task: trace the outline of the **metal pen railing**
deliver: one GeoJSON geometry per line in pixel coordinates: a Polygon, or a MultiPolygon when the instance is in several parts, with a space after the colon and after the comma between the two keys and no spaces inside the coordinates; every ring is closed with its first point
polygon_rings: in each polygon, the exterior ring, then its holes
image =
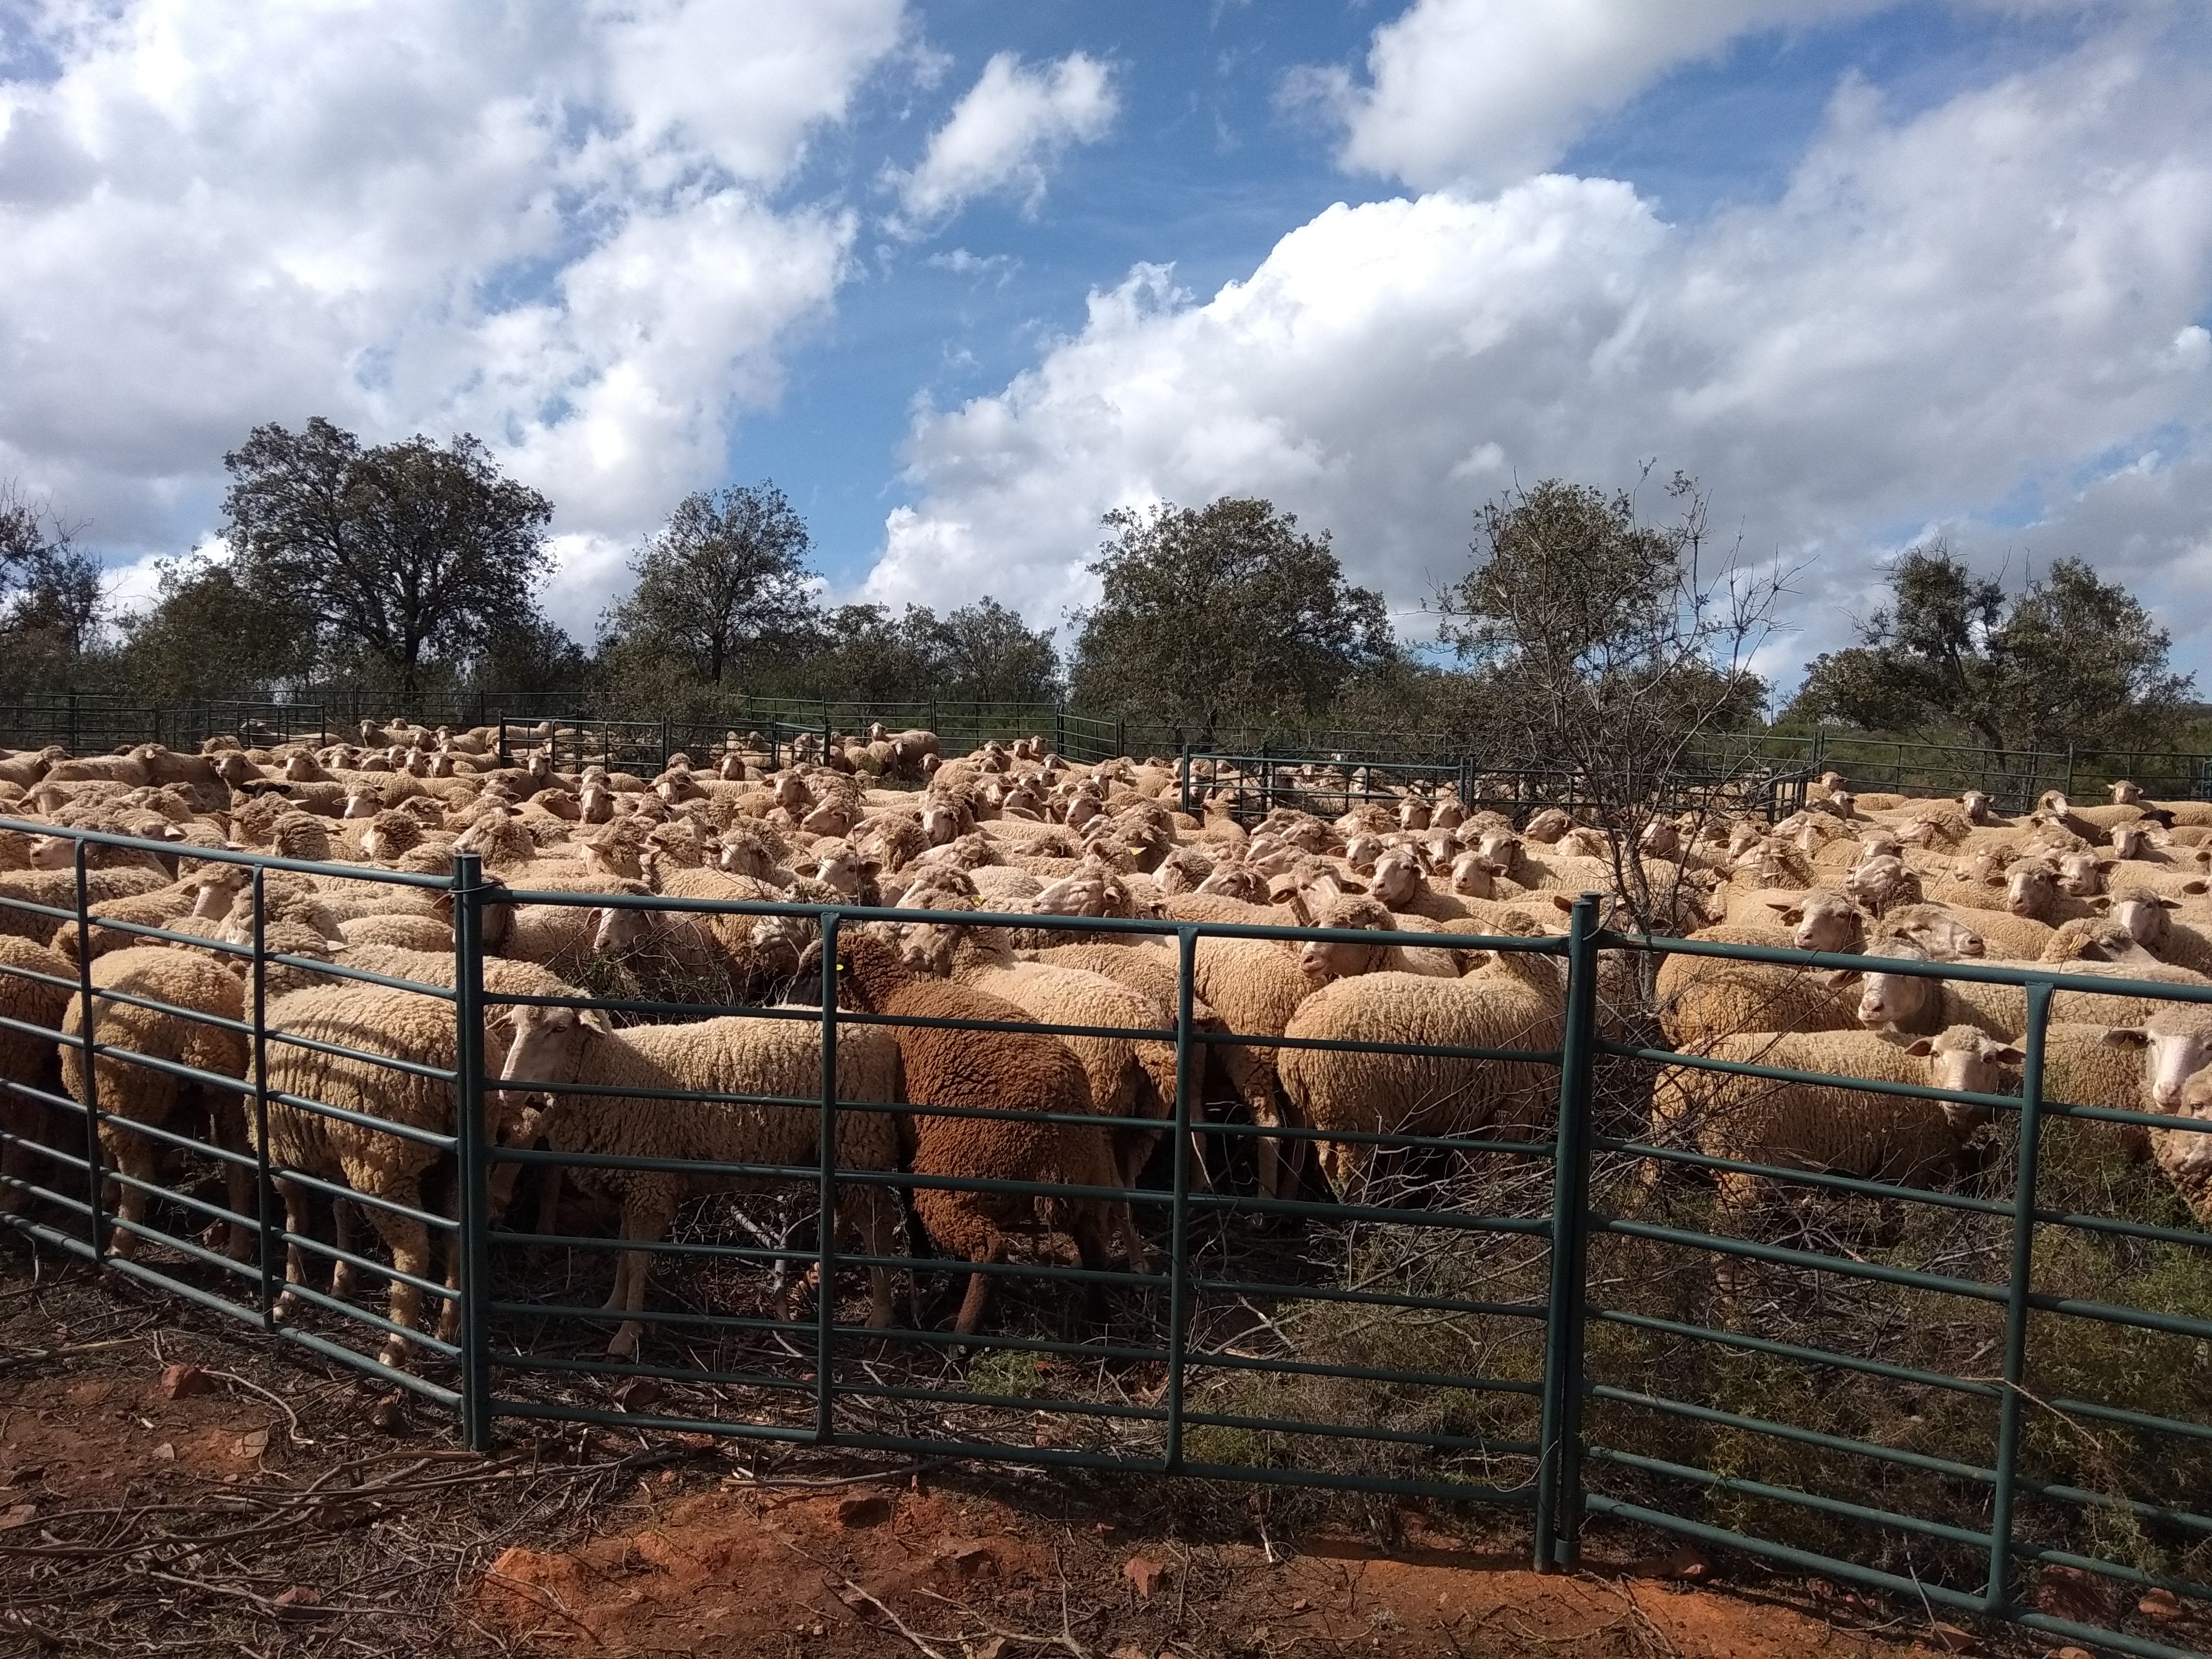
{"type": "MultiPolygon", "coordinates": [[[[2050,1637],[2145,1656],[2188,1652],[2212,1607],[2212,1241],[2140,1170],[2130,1211],[2090,1210],[2064,1167],[2088,1134],[2212,1133],[2212,1121],[2049,1097],[2053,996],[2066,993],[2212,1006],[2212,986],[2136,981],[2048,967],[1864,958],[1607,932],[1586,896],[1562,936],[1420,935],[1422,945],[1549,960],[1559,975],[1557,1026],[1481,1046],[1224,1030],[1198,1018],[1206,953],[1232,941],[1372,940],[1371,933],[1176,921],[963,914],[963,927],[1028,929],[1031,939],[1157,939],[1170,947],[1177,1006],[1153,1027],[933,1018],[841,1008],[834,973],[797,1003],[747,1006],[708,986],[692,1004],[628,994],[528,994],[487,983],[486,916],[503,903],[810,921],[830,964],[845,929],[946,917],[842,906],[503,890],[464,856],[447,881],[349,866],[339,874],[450,896],[455,948],[439,975],[400,978],[267,950],[271,882],[330,869],[216,848],[187,854],[253,868],[242,941],[96,913],[97,858],[180,850],[125,836],[63,830],[77,842],[68,902],[21,899],[0,878],[0,913],[72,930],[79,961],[67,977],[9,964],[3,978],[68,996],[76,1007],[83,1095],[10,1074],[4,1095],[76,1124],[74,1152],[7,1121],[16,1231],[451,1407],[469,1445],[489,1448],[506,1419],[587,1421],[793,1443],[1471,1500],[1528,1512],[1537,1565],[1572,1565],[1590,1520],[1634,1523],[1902,1597],[1909,1607],[2006,1620],[2050,1637]],[[1978,1093],[1668,1051],[1606,1027],[1601,994],[1613,952],[1717,957],[1804,972],[1870,971],[2025,988],[2019,1090],[1978,1093]],[[498,1078],[485,1033],[525,1006],[596,1007],[619,1019],[744,1016],[816,1030],[815,1094],[533,1083],[561,1103],[609,1095],[734,1113],[814,1115],[809,1158],[725,1160],[501,1144],[487,1127],[498,1078]],[[1844,1080],[1865,1097],[1990,1113],[2007,1180],[1991,1191],[1759,1161],[1656,1114],[1642,1091],[1662,1067],[1776,1086],[1844,1080]],[[844,1098],[839,1060],[857,1035],[947,1025],[1172,1046],[1173,1097],[1150,1115],[844,1098]],[[1536,1127],[1420,1116],[1365,1128],[1209,1117],[1209,1064],[1235,1049],[1546,1066],[1555,1079],[1536,1127]],[[902,1192],[1137,1206],[1159,1261],[959,1255],[912,1237],[905,1251],[838,1238],[841,1208],[902,1192]],[[192,1159],[226,1160],[182,1126],[130,1123],[98,1085],[101,1060],[231,1093],[253,1121],[250,1214],[162,1181],[131,1260],[110,1252],[112,1143],[140,1133],[192,1159]],[[921,1116],[1158,1137],[1149,1178],[1103,1186],[866,1165],[844,1155],[858,1124],[921,1116]],[[247,1073],[232,1079],[131,1051],[100,1031],[108,1006],[209,1016],[104,981],[94,947],[107,934],[208,950],[245,968],[247,1073]],[[811,1197],[815,1236],[756,1222],[743,1197],[650,1241],[495,1213],[499,1181],[561,1172],[603,1183],[652,1177],[811,1197]],[[451,1064],[326,1042],[287,1027],[279,969],[451,1002],[451,1064]],[[271,1115],[303,1114],[418,1146],[452,1172],[450,1197],[410,1205],[271,1160],[271,1115]],[[324,1051],[451,1089],[454,1115],[441,1131],[388,1122],[276,1085],[271,1054],[324,1051]],[[884,1330],[846,1316],[839,1281],[882,1268],[925,1281],[981,1273],[1008,1298],[998,1324],[963,1335],[921,1319],[884,1330]],[[454,1254],[445,1280],[294,1229],[278,1200],[285,1185],[425,1226],[454,1254]],[[1261,1141],[1363,1144],[1398,1161],[1364,1190],[1326,1199],[1248,1190],[1242,1159],[1261,1141]],[[635,1354],[599,1357],[574,1345],[604,1321],[533,1257],[595,1262],[635,1252],[668,1283],[629,1313],[647,1333],[635,1354]],[[277,1267],[309,1258],[401,1283],[455,1314],[451,1343],[277,1267]],[[2076,1570],[2114,1588],[2110,1618],[2083,1622],[2038,1606],[2034,1574],[2076,1570]],[[1724,1172],[1797,1196],[1780,1209],[1716,1206],[1700,1181],[1724,1172]],[[242,1225],[254,1249],[240,1261],[190,1236],[207,1218],[242,1225]],[[2155,1589],[2180,1598],[2178,1626],[2124,1616],[2124,1598],[2155,1589]],[[2077,1363],[2099,1331],[2128,1355],[2108,1389],[2077,1363]],[[1104,1330],[1068,1328],[1068,1297],[1108,1297],[1104,1330]],[[1834,1233],[1899,1212],[1903,1243],[1834,1233]],[[760,1279],[811,1273],[811,1313],[760,1279]],[[659,1403],[600,1393],[638,1377],[669,1391],[659,1403]],[[1738,1287],[1773,1274],[1765,1301],[1738,1287]]],[[[0,1014],[0,1033],[63,1032],[0,1014]]]]}

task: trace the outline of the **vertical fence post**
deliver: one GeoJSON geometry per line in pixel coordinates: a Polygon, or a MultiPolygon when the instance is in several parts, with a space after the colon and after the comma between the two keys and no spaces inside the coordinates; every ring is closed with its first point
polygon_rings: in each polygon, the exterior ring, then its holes
{"type": "Polygon", "coordinates": [[[492,1439],[487,1304],[489,1298],[487,1158],[485,1115],[481,863],[474,854],[457,854],[453,859],[452,890],[455,948],[457,1233],[452,1248],[458,1253],[462,1428],[464,1442],[471,1451],[488,1451],[492,1439]]]}
{"type": "Polygon", "coordinates": [[[267,1074],[264,867],[254,866],[252,884],[251,990],[257,1230],[261,1316],[264,1331],[273,1328],[277,1256],[285,1243],[272,1228],[273,1182],[268,1152],[268,1085],[267,1074]]]}
{"type": "Polygon", "coordinates": [[[1115,757],[1126,757],[1127,753],[1126,720],[1118,719],[1115,723],[1115,757]]]}
{"type": "Polygon", "coordinates": [[[1066,737],[1066,714],[1065,699],[1056,702],[1054,711],[1054,752],[1065,757],[1066,737]]]}
{"type": "Polygon", "coordinates": [[[1984,1605],[1988,1613],[2002,1617],[2010,1605],[2010,1569],[2019,1432],[2025,1381],[2029,1303],[2033,1285],[2036,1197],[2039,1181],[2045,1048],[2053,988],[2046,982],[2029,985],[2002,1363],[2002,1380],[1993,1486],[1989,1569],[1984,1605]]]}
{"type": "Polygon", "coordinates": [[[1190,1168],[1194,1096],[1198,1085],[1192,1074],[1196,930],[1186,927],[1178,930],[1177,1007],[1176,1033],[1176,1078],[1173,1118],[1172,1202],[1170,1261],[1170,1292],[1165,1440],[1163,1465],[1165,1474],[1180,1474],[1183,1461],[1185,1349],[1188,1346],[1191,1276],[1188,1264],[1190,1168]]]}
{"type": "Polygon", "coordinates": [[[840,917],[836,910],[821,912],[821,1098],[818,1142],[818,1188],[816,1397],[815,1443],[828,1443],[834,1437],[834,1388],[832,1370],[836,1304],[836,1235],[837,1056],[836,1046],[838,995],[837,938],[840,917]]]}
{"type": "Polygon", "coordinates": [[[88,843],[80,837],[75,847],[75,884],[77,930],[84,1123],[90,1234],[94,1261],[103,1260],[107,1243],[102,1212],[103,1171],[99,1133],[98,1096],[95,1062],[96,1044],[95,1011],[93,987],[88,872],[88,843]]]}
{"type": "Polygon", "coordinates": [[[1580,1516],[1582,1370],[1589,1172],[1589,1128],[1594,1075],[1598,957],[1598,896],[1586,892],[1573,905],[1566,947],[1568,969],[1555,1141],[1549,1294],[1547,1316],[1534,1539],[1534,1564],[1539,1571],[1572,1565],[1577,1557],[1580,1516]]]}
{"type": "Polygon", "coordinates": [[[1192,807],[1192,750],[1187,740],[1182,747],[1181,784],[1179,810],[1186,815],[1190,815],[1192,807]]]}

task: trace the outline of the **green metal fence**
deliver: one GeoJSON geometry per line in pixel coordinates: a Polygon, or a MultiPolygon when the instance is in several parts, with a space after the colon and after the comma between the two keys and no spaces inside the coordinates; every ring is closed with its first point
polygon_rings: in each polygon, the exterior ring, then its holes
{"type": "Polygon", "coordinates": [[[1375,936],[1313,929],[1020,915],[961,917],[1050,937],[1165,940],[1179,992],[1173,1021],[1144,1029],[867,1013],[842,1006],[836,973],[781,1001],[672,1003],[607,980],[591,998],[501,991],[484,939],[496,905],[512,902],[805,922],[836,963],[839,935],[886,912],[599,894],[506,892],[463,856],[448,882],[344,866],[345,877],[412,889],[449,905],[456,948],[399,979],[266,949],[272,895],[317,867],[213,848],[194,855],[252,867],[247,910],[223,940],[93,912],[101,862],[171,846],[66,830],[77,842],[74,880],[57,893],[0,884],[0,924],[18,936],[61,928],[77,947],[70,973],[10,956],[0,983],[64,998],[76,1020],[0,1016],[0,1031],[71,1048],[80,1082],[9,1072],[3,1149],[15,1229],[35,1246],[88,1259],[449,1407],[480,1449],[516,1419],[599,1422],[757,1439],[1407,1495],[1525,1511],[1537,1565],[1571,1565],[1592,1522],[1634,1523],[1893,1595],[1905,1612],[1984,1615],[2117,1653],[2178,1656],[2212,1635],[2212,1244],[2151,1168],[2114,1164],[2103,1136],[2206,1136],[2212,1122],[2053,1097],[2049,1075],[2055,996],[2146,996],[2212,1013],[2212,988],[2010,965],[1855,958],[1607,933],[1587,896],[1564,936],[1429,936],[1424,943],[1544,964],[1535,1023],[1421,1043],[1391,1028],[1237,1035],[1198,1017],[1207,952],[1375,936]],[[1833,1077],[1659,1049],[1620,1006],[1620,969],[1646,953],[1730,958],[1803,973],[1871,971],[2025,988],[2021,1089],[1989,1094],[1852,1080],[1863,1097],[1988,1113],[1982,1174],[1917,1188],[1810,1160],[1752,1162],[1652,1110],[1659,1067],[1793,1085],[1833,1077]],[[554,1126],[598,1095],[811,1123],[810,1157],[714,1161],[538,1141],[500,1073],[503,1010],[590,1006],[617,1023],[739,1015],[817,1032],[819,1086],[780,1094],[532,1079],[554,1126]],[[1172,1045],[1174,1089],[1151,1115],[842,1098],[840,1042],[945,1024],[1172,1045]],[[846,1245],[831,1219],[855,1194],[936,1191],[1133,1206],[1158,1263],[1036,1249],[966,1258],[846,1245]],[[865,1164],[855,1125],[883,1114],[1159,1136],[1139,1176],[1105,1187],[865,1164]],[[1355,1054],[1398,1115],[1268,1124],[1217,1110],[1223,1054],[1355,1054]],[[694,1203],[665,1237],[616,1237],[538,1192],[536,1221],[512,1183],[557,1170],[598,1186],[665,1176],[761,1188],[694,1203]],[[244,973],[242,1017],[210,1018],[122,985],[97,949],[119,937],[191,945],[228,957],[244,973]],[[437,1052],[411,1052],[370,1020],[342,1042],[309,1033],[278,991],[309,975],[414,994],[446,1036],[437,1052]],[[860,1277],[881,1267],[928,1284],[983,1273],[1000,1297],[985,1328],[962,1337],[926,1308],[891,1329],[860,1322],[860,1277]],[[370,1191],[270,1151],[284,1126],[373,1131],[423,1164],[426,1183],[370,1191]],[[301,1053],[427,1085],[451,1115],[405,1124],[285,1086],[301,1053]],[[1261,1140],[1368,1149],[1365,1183],[1334,1195],[1253,1188],[1251,1153],[1261,1140]],[[235,1076],[114,1041],[117,1008],[165,1011],[234,1034],[250,1058],[235,1076]],[[570,1292],[626,1251],[645,1251],[655,1285],[635,1355],[602,1354],[608,1313],[570,1292]],[[235,1102],[244,1146],[139,1118],[138,1073],[186,1085],[198,1110],[235,1102]],[[442,1333],[385,1315],[349,1286],[317,1283],[331,1264],[448,1310],[442,1333]],[[399,1272],[343,1224],[358,1210],[380,1233],[424,1228],[449,1257],[399,1272]],[[1486,1114],[1453,1107],[1518,1067],[1538,1078],[1486,1114]],[[1724,1204],[1702,1182],[1717,1171],[1765,1182],[1758,1202],[1724,1204]],[[250,1177],[242,1211],[206,1190],[226,1168],[250,1177]],[[2062,1613],[2041,1590],[2051,1570],[2084,1574],[2062,1613]],[[125,1170],[133,1136],[182,1169],[125,1170]],[[2178,1598],[2167,1620],[2130,1611],[2151,1589],[2178,1598]],[[209,1222],[234,1226],[233,1255],[200,1234],[209,1222]],[[137,1191],[150,1207],[126,1221],[116,1194],[137,1191]],[[306,1219],[329,1204],[337,1236],[306,1219]]]}
{"type": "MultiPolygon", "coordinates": [[[[1469,808],[1501,811],[1518,823],[1545,806],[1593,813],[1608,804],[1596,800],[1586,778],[1571,769],[1496,766],[1469,754],[1427,761],[1323,760],[1309,754],[1270,753],[1265,748],[1243,754],[1183,750],[1180,758],[1179,805],[1186,814],[1197,811],[1208,791],[1218,790],[1238,817],[1255,818],[1279,805],[1334,817],[1364,804],[1397,805],[1407,790],[1449,791],[1469,808]]],[[[1652,802],[1662,813],[1717,806],[1763,816],[1770,823],[1805,805],[1810,772],[1778,772],[1766,766],[1747,766],[1740,771],[1670,771],[1652,802]]]]}

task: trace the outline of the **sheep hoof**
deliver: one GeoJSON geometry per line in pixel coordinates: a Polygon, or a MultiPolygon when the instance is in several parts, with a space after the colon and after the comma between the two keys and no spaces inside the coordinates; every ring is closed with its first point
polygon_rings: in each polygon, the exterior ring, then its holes
{"type": "Polygon", "coordinates": [[[386,1340],[379,1354],[379,1364],[393,1370],[406,1370],[411,1355],[411,1345],[406,1339],[394,1335],[386,1340]]]}
{"type": "Polygon", "coordinates": [[[641,1325],[635,1321],[623,1323],[609,1343],[606,1351],[608,1357],[615,1358],[632,1358],[635,1357],[641,1334],[641,1325]]]}

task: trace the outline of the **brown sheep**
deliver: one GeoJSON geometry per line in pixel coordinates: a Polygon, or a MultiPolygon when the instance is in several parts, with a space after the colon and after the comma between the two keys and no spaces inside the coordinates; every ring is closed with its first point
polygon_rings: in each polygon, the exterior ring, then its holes
{"type": "MultiPolygon", "coordinates": [[[[1069,1115],[1090,1112],[1089,1086],[1081,1066],[1064,1042],[1042,1033],[903,1026],[893,1027],[903,1063],[905,1098],[915,1105],[1069,1115]]],[[[1120,1180],[1106,1133],[1081,1125],[1017,1119],[950,1118],[918,1112],[902,1121],[908,1167],[915,1176],[1115,1188],[1120,1180]]],[[[934,1241],[956,1259],[984,1265],[1005,1259],[1008,1229],[1032,1224],[1072,1234],[1085,1268],[1101,1271],[1109,1260],[1109,1237],[1117,1227],[1132,1267],[1146,1271],[1146,1252],[1125,1200],[1022,1195],[930,1185],[915,1191],[915,1211],[934,1241]]],[[[1029,1016],[1013,1004],[961,985],[918,975],[906,967],[896,944],[860,931],[840,935],[836,962],[841,1004],[857,1012],[976,1022],[1024,1022],[1029,1016]]],[[[972,1273],[954,1329],[965,1336],[978,1328],[989,1295],[990,1275],[972,1273]]],[[[817,942],[807,959],[818,971],[823,953],[817,942]]],[[[1090,1297],[1096,1311],[1103,1300],[1094,1282],[1090,1297]]]]}

